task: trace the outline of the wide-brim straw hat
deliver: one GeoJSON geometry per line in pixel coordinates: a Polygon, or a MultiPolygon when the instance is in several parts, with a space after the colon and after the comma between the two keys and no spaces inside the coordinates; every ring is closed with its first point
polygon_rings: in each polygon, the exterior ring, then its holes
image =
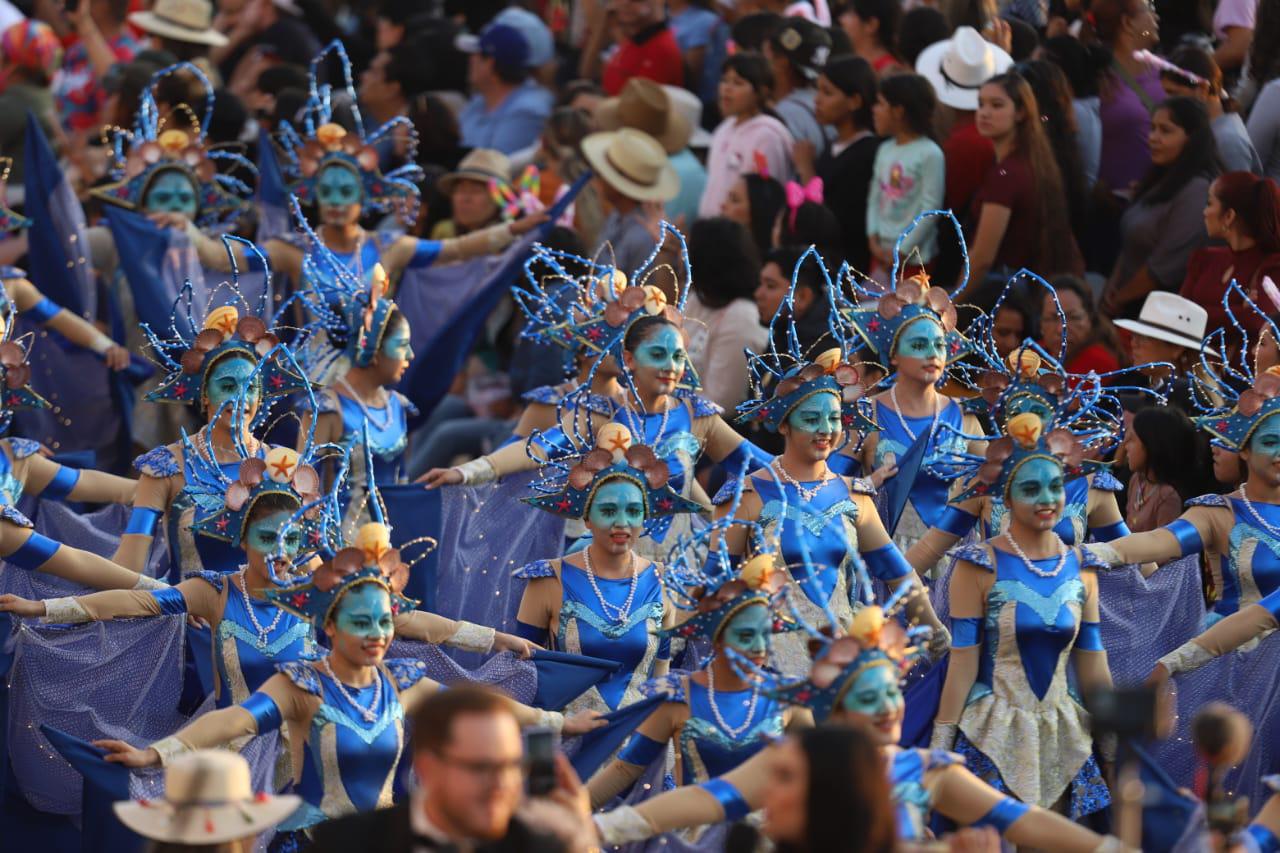
{"type": "Polygon", "coordinates": [[[995,76],[1008,70],[1013,64],[1013,58],[1003,50],[985,39],[973,27],[958,27],[951,38],[931,45],[921,52],[916,62],[916,71],[930,82],[939,101],[945,105],[959,110],[976,111],[978,104],[978,92],[985,82],[995,76]]]}
{"type": "Polygon", "coordinates": [[[619,130],[594,133],[584,138],[581,144],[584,156],[595,172],[621,193],[637,201],[669,201],[680,192],[680,179],[672,166],[662,145],[647,133],[630,127],[619,130]]]}
{"type": "Polygon", "coordinates": [[[220,47],[229,44],[228,36],[212,28],[213,6],[208,0],[158,0],[151,10],[129,13],[128,22],[150,34],[187,43],[220,47]]]}
{"type": "Polygon", "coordinates": [[[659,142],[668,154],[675,154],[689,146],[692,137],[693,127],[686,115],[679,110],[664,86],[645,78],[633,77],[626,84],[618,96],[602,100],[596,108],[595,115],[597,127],[603,131],[613,131],[625,128],[633,128],[647,133],[659,142]]]}
{"type": "Polygon", "coordinates": [[[457,182],[461,180],[471,180],[486,184],[493,180],[503,184],[508,183],[511,178],[511,167],[509,158],[498,150],[477,148],[471,151],[461,160],[455,170],[441,177],[437,183],[438,189],[445,194],[450,193],[457,182]]]}

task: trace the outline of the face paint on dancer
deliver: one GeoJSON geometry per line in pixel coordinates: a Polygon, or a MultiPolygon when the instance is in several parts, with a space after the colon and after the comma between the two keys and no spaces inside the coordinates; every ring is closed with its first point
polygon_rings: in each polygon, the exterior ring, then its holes
{"type": "Polygon", "coordinates": [[[178,213],[189,219],[195,219],[198,209],[198,198],[195,186],[187,175],[172,169],[162,172],[153,179],[146,192],[142,205],[148,213],[178,213]]]}
{"type": "Polygon", "coordinates": [[[674,391],[686,368],[688,357],[680,331],[672,325],[664,323],[652,330],[636,347],[629,360],[637,388],[660,394],[669,394],[674,391]]]}
{"type": "Polygon", "coordinates": [[[770,636],[772,632],[772,619],[768,608],[762,604],[752,604],[737,612],[727,623],[720,634],[720,642],[738,652],[758,665],[762,665],[767,658],[770,636]]]}
{"type": "Polygon", "coordinates": [[[388,591],[378,583],[360,583],[348,590],[339,601],[332,623],[326,630],[332,641],[333,654],[344,658],[348,663],[358,666],[373,666],[381,662],[394,635],[394,618],[388,591]]]}
{"type": "Polygon", "coordinates": [[[946,364],[947,346],[945,331],[937,321],[930,317],[921,317],[908,322],[900,333],[891,361],[901,375],[920,382],[935,383],[941,379],[946,364]]]}
{"type": "Polygon", "coordinates": [[[324,168],[316,178],[316,200],[319,206],[322,222],[329,225],[343,225],[355,222],[359,217],[363,195],[363,188],[359,177],[351,168],[334,164],[324,168]]]}
{"type": "Polygon", "coordinates": [[[1251,478],[1258,477],[1265,484],[1272,487],[1280,485],[1280,413],[1268,416],[1254,428],[1249,440],[1246,462],[1251,478]]]}
{"type": "Polygon", "coordinates": [[[606,482],[597,489],[587,513],[586,523],[595,541],[609,553],[620,554],[633,547],[641,532],[645,521],[645,506],[642,491],[633,483],[618,478],[606,482]]]}
{"type": "Polygon", "coordinates": [[[880,745],[896,744],[901,736],[901,727],[905,706],[905,701],[900,687],[896,668],[887,661],[882,665],[872,665],[865,669],[842,697],[839,708],[850,722],[860,726],[875,738],[880,745]]]}
{"type": "Polygon", "coordinates": [[[1009,486],[1008,494],[1014,518],[1027,527],[1034,530],[1049,530],[1060,520],[1065,500],[1065,478],[1062,466],[1047,458],[1037,457],[1020,464],[1009,486]]]}
{"type": "Polygon", "coordinates": [[[398,319],[385,330],[379,352],[383,368],[382,384],[389,385],[399,382],[415,356],[411,344],[410,326],[406,320],[398,319]]]}
{"type": "MultiPolygon", "coordinates": [[[[225,403],[233,398],[245,388],[247,383],[253,381],[246,395],[244,416],[249,419],[256,414],[261,396],[261,384],[260,375],[253,375],[256,365],[246,357],[231,356],[222,359],[214,365],[206,381],[205,396],[207,403],[206,416],[211,417],[221,409],[225,403]]],[[[222,410],[222,417],[230,417],[235,405],[231,403],[222,410]]]]}
{"type": "Polygon", "coordinates": [[[788,448],[800,452],[806,462],[817,462],[827,459],[840,443],[843,429],[840,400],[832,393],[818,393],[799,403],[787,417],[785,434],[788,448]]]}
{"type": "Polygon", "coordinates": [[[255,520],[249,524],[244,540],[244,547],[266,557],[274,556],[279,553],[291,560],[301,551],[303,537],[299,524],[292,525],[281,535],[282,531],[293,516],[292,512],[280,511],[255,520]]]}

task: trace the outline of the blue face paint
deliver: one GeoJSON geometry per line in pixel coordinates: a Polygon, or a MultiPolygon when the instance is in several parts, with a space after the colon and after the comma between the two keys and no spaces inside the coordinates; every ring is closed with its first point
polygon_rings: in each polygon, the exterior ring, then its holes
{"type": "Polygon", "coordinates": [[[1048,459],[1038,457],[1025,462],[1018,468],[1010,488],[1010,496],[1014,502],[1026,506],[1041,506],[1061,504],[1065,497],[1065,479],[1063,469],[1060,465],[1048,459]]]}
{"type": "Polygon", "coordinates": [[[394,633],[394,618],[388,593],[381,585],[374,583],[361,583],[352,588],[342,596],[336,611],[334,625],[343,633],[365,640],[390,639],[394,633]]]}
{"type": "MultiPolygon", "coordinates": [[[[210,414],[217,412],[224,402],[236,396],[245,386],[257,366],[246,357],[231,356],[219,360],[210,372],[205,387],[205,395],[208,401],[210,414]]],[[[260,374],[253,377],[252,386],[246,397],[246,412],[255,412],[261,393],[260,374]]]]}
{"type": "Polygon", "coordinates": [[[680,332],[672,325],[662,325],[645,340],[639,344],[633,355],[638,365],[662,373],[674,374],[677,379],[683,374],[688,358],[680,332]]]}
{"type": "Polygon", "coordinates": [[[1266,417],[1255,429],[1250,438],[1249,449],[1252,455],[1261,455],[1270,460],[1280,457],[1280,417],[1274,414],[1266,417]]]}
{"type": "Polygon", "coordinates": [[[266,558],[280,553],[291,560],[296,557],[302,547],[303,535],[300,524],[295,524],[283,533],[283,543],[281,539],[281,532],[294,514],[286,511],[280,511],[258,519],[249,524],[243,543],[245,549],[253,551],[266,558]]]}
{"type": "Polygon", "coordinates": [[[640,489],[633,483],[622,480],[612,480],[599,487],[595,493],[587,515],[587,521],[596,528],[607,529],[616,527],[629,528],[643,527],[645,519],[644,497],[640,489]]]}
{"type": "Polygon", "coordinates": [[[1034,413],[1046,427],[1053,418],[1053,410],[1041,400],[1031,396],[1021,395],[1010,400],[1005,409],[1005,423],[1016,415],[1026,413],[1034,413]]]}
{"type": "Polygon", "coordinates": [[[383,356],[396,362],[410,362],[414,358],[410,340],[410,329],[407,322],[400,322],[385,331],[382,342],[380,351],[383,356]]]}
{"type": "Polygon", "coordinates": [[[833,393],[818,393],[801,402],[788,415],[787,422],[792,428],[808,434],[835,434],[843,430],[840,402],[833,393]]]}
{"type": "Polygon", "coordinates": [[[939,358],[945,362],[947,353],[946,337],[941,325],[931,318],[922,318],[911,321],[900,334],[894,355],[919,359],[939,358]]]}
{"type": "Polygon", "coordinates": [[[895,667],[887,663],[869,667],[860,674],[855,682],[846,692],[842,698],[841,705],[845,711],[875,717],[900,713],[905,703],[899,684],[895,667]]]}
{"type": "Polygon", "coordinates": [[[738,611],[728,622],[721,633],[720,640],[727,646],[750,658],[758,660],[764,657],[768,651],[769,638],[772,631],[772,621],[768,608],[762,604],[752,604],[738,611]]]}
{"type": "Polygon", "coordinates": [[[338,165],[330,165],[321,171],[316,180],[316,199],[320,205],[343,207],[361,203],[363,191],[359,177],[351,168],[338,165]]]}
{"type": "Polygon", "coordinates": [[[170,169],[162,172],[153,179],[146,192],[142,205],[148,213],[181,213],[189,219],[194,219],[198,209],[198,200],[196,188],[188,176],[178,171],[170,169]]]}

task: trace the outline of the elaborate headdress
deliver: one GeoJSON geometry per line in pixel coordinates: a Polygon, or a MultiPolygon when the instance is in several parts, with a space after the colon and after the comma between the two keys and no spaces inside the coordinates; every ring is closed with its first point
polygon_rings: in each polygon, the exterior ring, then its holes
{"type": "Polygon", "coordinates": [[[1039,416],[1029,412],[1013,416],[1006,425],[1006,434],[988,443],[984,456],[958,452],[938,464],[952,477],[960,476],[969,478],[967,489],[953,500],[960,503],[975,497],[994,495],[1006,497],[1005,492],[1019,469],[1030,460],[1040,458],[1049,460],[1062,467],[1067,477],[1079,476],[1100,465],[1085,460],[1085,447],[1078,436],[1069,429],[1058,427],[1046,432],[1039,416]]]}
{"type": "Polygon", "coordinates": [[[51,404],[30,386],[31,368],[27,361],[29,346],[21,339],[15,340],[13,336],[16,325],[16,308],[6,293],[0,288],[3,295],[0,304],[4,306],[6,316],[0,324],[0,432],[8,425],[14,411],[24,409],[49,409],[51,404]]]}
{"type": "Polygon", "coordinates": [[[0,157],[0,235],[5,235],[31,227],[31,220],[9,207],[7,199],[7,185],[13,162],[10,157],[0,157]]]}
{"type": "Polygon", "coordinates": [[[363,584],[378,584],[390,594],[392,614],[408,612],[416,608],[418,602],[400,595],[409,579],[409,565],[402,560],[400,549],[391,547],[390,528],[379,522],[369,522],[357,531],[353,545],[342,549],[328,559],[303,583],[267,591],[267,596],[280,607],[320,626],[327,622],[341,596],[354,587],[363,584]]]}
{"type": "Polygon", "coordinates": [[[524,338],[574,351],[586,346],[579,336],[579,329],[603,317],[605,306],[626,288],[626,275],[613,267],[576,255],[534,243],[531,256],[524,263],[524,279],[512,286],[512,295],[527,320],[520,334],[524,338]]]}
{"type": "Polygon", "coordinates": [[[1227,347],[1228,330],[1224,328],[1213,331],[1203,341],[1200,359],[1203,375],[1192,385],[1205,396],[1224,401],[1215,411],[1204,405],[1206,413],[1195,418],[1197,425],[1211,435],[1213,443],[1235,452],[1246,448],[1253,432],[1264,419],[1280,411],[1280,366],[1272,366],[1259,374],[1253,361],[1254,349],[1245,325],[1237,318],[1231,304],[1233,298],[1243,300],[1244,310],[1260,317],[1261,334],[1270,334],[1273,340],[1280,342],[1280,330],[1237,284],[1233,279],[1222,297],[1228,318],[1242,342],[1239,347],[1227,347]],[[1239,354],[1234,358],[1229,358],[1218,367],[1210,359],[1218,352],[1239,354]]]}
{"type": "Polygon", "coordinates": [[[315,202],[315,180],[326,166],[337,163],[353,171],[359,178],[364,191],[363,206],[380,212],[395,211],[410,223],[416,218],[422,169],[416,164],[417,132],[407,116],[397,116],[367,134],[359,109],[350,61],[341,42],[335,39],[311,61],[308,99],[304,109],[301,134],[288,122],[282,123],[279,140],[285,160],[282,166],[290,183],[289,190],[303,203],[315,202]],[[339,91],[345,95],[343,107],[350,112],[355,129],[349,130],[334,120],[333,85],[320,82],[322,67],[332,54],[342,68],[342,85],[339,91]],[[409,147],[403,156],[406,163],[384,174],[380,170],[377,143],[398,133],[404,133],[409,147]]]}
{"type": "Polygon", "coordinates": [[[567,518],[583,519],[596,492],[607,481],[621,479],[635,484],[644,496],[646,520],[683,512],[698,512],[701,508],[698,504],[683,497],[669,485],[670,474],[667,463],[658,458],[651,448],[633,443],[632,435],[626,427],[616,423],[608,423],[601,427],[597,435],[596,447],[580,457],[548,462],[544,467],[544,479],[532,485],[537,495],[523,499],[526,503],[567,518]]]}
{"type": "MultiPolygon", "coordinates": [[[[196,305],[191,282],[185,284],[172,310],[168,337],[162,338],[144,322],[141,328],[166,375],[159,385],[147,394],[147,400],[180,403],[199,401],[211,369],[225,357],[240,354],[259,364],[263,398],[282,397],[308,388],[309,384],[300,368],[286,349],[279,346],[279,338],[265,319],[268,288],[264,288],[255,310],[249,307],[237,289],[237,273],[233,270],[232,281],[225,285],[241,306],[228,304],[214,308],[198,321],[195,315],[202,308],[196,305]]],[[[266,258],[250,241],[224,235],[223,241],[236,240],[258,255],[265,268],[266,258]]]]}
{"type": "Polygon", "coordinates": [[[228,222],[251,208],[253,191],[245,181],[219,169],[220,161],[256,177],[256,167],[239,152],[206,147],[206,137],[214,106],[214,87],[199,68],[187,61],[157,71],[144,91],[132,131],[112,127],[106,136],[115,156],[112,172],[113,182],[93,189],[91,194],[105,201],[131,210],[140,208],[153,181],[164,172],[177,171],[189,178],[197,193],[197,225],[206,226],[228,222]],[[192,73],[205,89],[206,100],[203,118],[198,120],[188,104],[179,105],[168,118],[160,117],[153,90],[161,79],[175,73],[192,73]],[[189,128],[165,127],[165,122],[184,112],[189,118],[189,128]]]}
{"type": "Polygon", "coordinates": [[[794,294],[801,265],[810,260],[818,265],[824,277],[829,301],[835,289],[822,258],[814,247],[810,247],[797,261],[788,291],[770,321],[768,349],[760,355],[747,351],[748,368],[753,396],[738,406],[739,421],[760,421],[771,431],[776,431],[795,407],[815,394],[831,392],[841,401],[842,421],[846,431],[864,433],[877,430],[873,407],[863,397],[864,390],[858,368],[847,362],[843,346],[851,336],[838,309],[829,311],[828,325],[833,337],[841,346],[826,350],[813,357],[802,351],[794,317],[794,294]],[[778,352],[775,329],[780,320],[786,323],[786,352],[778,352]]]}
{"type": "Polygon", "coordinates": [[[888,365],[903,330],[910,324],[923,318],[931,319],[941,326],[945,334],[947,348],[946,363],[950,365],[968,353],[971,345],[956,328],[957,314],[949,294],[943,288],[929,285],[927,276],[920,274],[899,282],[893,292],[880,296],[876,309],[854,311],[849,318],[850,323],[881,364],[888,365]]]}

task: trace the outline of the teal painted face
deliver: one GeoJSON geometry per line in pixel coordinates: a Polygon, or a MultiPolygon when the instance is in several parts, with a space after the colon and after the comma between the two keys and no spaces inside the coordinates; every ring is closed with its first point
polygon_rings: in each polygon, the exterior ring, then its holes
{"type": "Polygon", "coordinates": [[[1024,395],[1016,397],[1009,401],[1005,411],[1005,418],[1006,422],[1017,415],[1025,413],[1034,413],[1046,427],[1053,418],[1053,411],[1046,403],[1032,396],[1024,395]]]}
{"type": "Polygon", "coordinates": [[[592,526],[602,529],[617,528],[635,528],[643,526],[645,519],[645,510],[644,497],[640,489],[633,483],[622,480],[613,480],[604,484],[596,491],[588,512],[587,519],[592,526]]]}
{"type": "Polygon", "coordinates": [[[834,434],[842,431],[842,420],[840,402],[833,393],[819,393],[808,398],[795,407],[787,417],[787,423],[794,429],[807,434],[834,434]]]}
{"type": "Polygon", "coordinates": [[[894,355],[924,360],[934,358],[942,359],[945,363],[947,352],[946,337],[943,328],[931,318],[923,318],[910,321],[899,337],[894,355]]]}
{"type": "Polygon", "coordinates": [[[252,550],[265,557],[281,554],[291,560],[296,557],[302,547],[303,537],[301,526],[297,524],[292,525],[282,533],[293,514],[286,511],[280,511],[257,519],[249,524],[243,544],[246,550],[252,550]]]}
{"type": "Polygon", "coordinates": [[[661,374],[669,374],[677,381],[683,373],[688,359],[681,334],[675,327],[670,325],[663,325],[637,346],[634,356],[637,364],[642,367],[657,371],[661,374]]]}
{"type": "Polygon", "coordinates": [[[380,353],[385,357],[397,362],[411,362],[414,356],[411,346],[410,328],[407,322],[398,322],[384,332],[380,353]]]}
{"type": "Polygon", "coordinates": [[[1250,437],[1249,446],[1252,456],[1265,456],[1269,462],[1280,456],[1280,412],[1266,417],[1255,429],[1250,437]]]}
{"type": "Polygon", "coordinates": [[[377,640],[390,640],[394,634],[394,618],[388,593],[382,586],[376,583],[362,583],[355,586],[343,595],[337,607],[334,624],[339,631],[364,641],[377,640]]]}
{"type": "Polygon", "coordinates": [[[900,714],[904,707],[905,701],[900,688],[895,667],[887,664],[872,666],[864,670],[842,698],[841,707],[848,712],[874,717],[881,717],[900,714]]]}
{"type": "Polygon", "coordinates": [[[159,174],[152,181],[146,192],[143,202],[144,207],[148,213],[181,213],[189,219],[194,219],[198,209],[198,198],[196,188],[188,176],[180,172],[170,169],[159,174]]]}
{"type": "Polygon", "coordinates": [[[316,180],[316,198],[319,204],[327,206],[342,207],[358,204],[362,201],[363,190],[359,176],[352,169],[338,165],[329,165],[321,171],[316,180]]]}
{"type": "Polygon", "coordinates": [[[217,362],[212,369],[206,382],[205,393],[209,406],[210,414],[218,412],[224,403],[234,397],[252,380],[251,388],[246,396],[246,413],[255,413],[261,394],[261,384],[260,375],[253,375],[256,365],[246,357],[225,357],[217,362]]]}
{"type": "Polygon", "coordinates": [[[738,611],[728,622],[721,633],[720,639],[725,645],[758,662],[767,655],[769,640],[772,630],[772,621],[768,608],[762,604],[752,604],[738,611]]]}
{"type": "Polygon", "coordinates": [[[1010,495],[1015,504],[1026,506],[1045,506],[1062,504],[1065,497],[1065,478],[1062,466],[1046,458],[1034,458],[1024,463],[1018,468],[1010,487],[1010,495]]]}

